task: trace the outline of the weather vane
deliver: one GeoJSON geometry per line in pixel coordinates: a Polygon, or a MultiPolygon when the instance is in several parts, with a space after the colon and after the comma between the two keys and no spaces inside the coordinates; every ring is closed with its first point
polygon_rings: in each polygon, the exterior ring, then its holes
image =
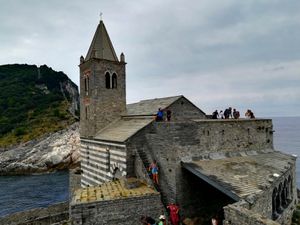
{"type": "Polygon", "coordinates": [[[100,13],[100,21],[102,21],[102,17],[103,13],[101,11],[100,13]]]}

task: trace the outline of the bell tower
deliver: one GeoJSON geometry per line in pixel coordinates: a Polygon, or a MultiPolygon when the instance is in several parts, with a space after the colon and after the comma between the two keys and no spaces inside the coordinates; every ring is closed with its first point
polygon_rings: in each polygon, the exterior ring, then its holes
{"type": "Polygon", "coordinates": [[[113,121],[119,118],[122,113],[126,111],[126,75],[125,68],[126,66],[124,53],[122,53],[119,61],[112,44],[104,24],[102,20],[100,20],[88,51],[86,57],[81,56],[79,68],[80,68],[80,136],[86,138],[93,138],[97,132],[113,121]]]}

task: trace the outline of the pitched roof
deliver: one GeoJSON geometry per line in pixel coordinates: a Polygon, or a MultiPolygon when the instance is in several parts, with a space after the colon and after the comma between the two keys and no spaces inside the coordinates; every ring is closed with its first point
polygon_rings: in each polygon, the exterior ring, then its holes
{"type": "Polygon", "coordinates": [[[153,117],[141,117],[143,118],[136,117],[133,117],[129,118],[122,118],[113,123],[110,124],[96,134],[95,139],[107,141],[123,142],[135,134],[140,130],[149,124],[153,121],[153,117]]]}
{"type": "Polygon", "coordinates": [[[104,24],[102,20],[101,20],[97,28],[87,54],[85,60],[89,60],[91,58],[105,59],[108,60],[115,61],[119,62],[117,57],[111,41],[108,34],[104,24]]]}
{"type": "Polygon", "coordinates": [[[157,112],[159,107],[160,108],[164,109],[169,106],[176,101],[182,97],[184,97],[181,95],[179,96],[175,96],[162,98],[158,98],[146,100],[143,100],[139,102],[131,104],[127,104],[127,115],[133,116],[134,115],[155,115],[157,112]]]}
{"type": "Polygon", "coordinates": [[[273,182],[281,178],[285,173],[295,163],[295,159],[292,156],[275,151],[273,151],[266,153],[257,153],[249,152],[248,156],[245,152],[245,156],[208,160],[201,160],[189,162],[182,162],[183,167],[193,173],[213,186],[234,199],[238,201],[241,198],[245,198],[250,195],[261,193],[265,189],[271,186],[273,182]]]}

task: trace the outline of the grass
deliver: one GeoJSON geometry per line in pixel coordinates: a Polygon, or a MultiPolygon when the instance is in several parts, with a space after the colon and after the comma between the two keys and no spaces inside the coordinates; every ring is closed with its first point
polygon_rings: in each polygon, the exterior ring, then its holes
{"type": "Polygon", "coordinates": [[[6,134],[0,137],[0,147],[3,148],[11,146],[30,141],[30,140],[38,138],[45,134],[55,132],[63,129],[75,122],[75,118],[68,112],[69,103],[67,101],[63,101],[55,106],[51,106],[42,112],[37,114],[32,110],[27,113],[27,120],[17,128],[6,134]]]}

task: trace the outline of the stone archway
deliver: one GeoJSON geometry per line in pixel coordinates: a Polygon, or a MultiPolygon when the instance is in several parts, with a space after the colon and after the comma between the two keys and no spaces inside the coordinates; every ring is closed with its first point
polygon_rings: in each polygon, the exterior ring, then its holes
{"type": "Polygon", "coordinates": [[[284,182],[283,186],[282,195],[282,204],[285,209],[287,207],[289,202],[288,199],[288,183],[287,178],[284,182]]]}
{"type": "Polygon", "coordinates": [[[288,190],[288,195],[291,201],[293,198],[293,182],[291,176],[289,176],[288,179],[288,184],[287,182],[288,190]]]}
{"type": "Polygon", "coordinates": [[[277,189],[276,187],[273,191],[272,196],[272,217],[274,220],[278,218],[277,207],[277,193],[278,195],[277,190],[277,189]]]}
{"type": "Polygon", "coordinates": [[[281,202],[281,198],[282,184],[280,184],[276,195],[276,212],[279,214],[281,214],[282,210],[281,202]]]}

